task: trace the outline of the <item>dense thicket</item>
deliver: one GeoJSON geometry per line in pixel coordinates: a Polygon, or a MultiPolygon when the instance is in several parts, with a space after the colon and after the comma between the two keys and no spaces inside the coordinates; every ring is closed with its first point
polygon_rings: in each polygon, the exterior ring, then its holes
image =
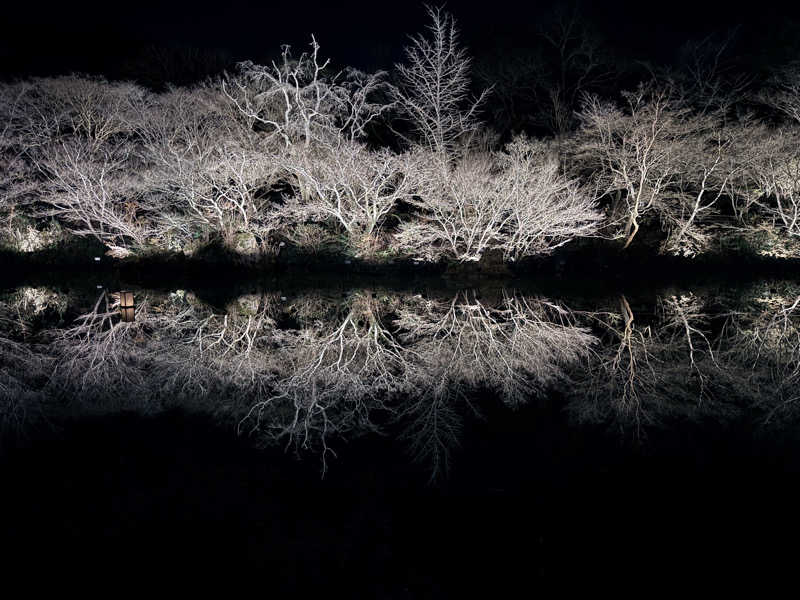
{"type": "Polygon", "coordinates": [[[153,92],[134,84],[77,75],[0,84],[0,240],[20,252],[40,249],[70,234],[98,238],[116,258],[153,251],[192,252],[215,239],[237,252],[270,256],[287,242],[313,253],[330,248],[364,258],[398,255],[430,260],[476,261],[491,250],[510,260],[544,254],[579,237],[618,239],[625,248],[640,239],[642,227],[656,233],[659,251],[690,257],[730,243],[750,243],[766,254],[795,255],[800,223],[800,68],[796,63],[777,69],[765,86],[725,69],[724,55],[729,39],[710,39],[688,46],[684,70],[653,70],[629,91],[608,95],[608,82],[624,80],[576,15],[562,14],[543,35],[549,51],[535,60],[512,56],[501,67],[481,64],[474,74],[452,15],[431,8],[429,30],[410,39],[405,61],[393,73],[332,70],[313,37],[308,51],[296,56],[287,47],[271,65],[239,64],[236,72],[198,85],[153,92]],[[477,82],[487,87],[473,94],[477,82]]]}

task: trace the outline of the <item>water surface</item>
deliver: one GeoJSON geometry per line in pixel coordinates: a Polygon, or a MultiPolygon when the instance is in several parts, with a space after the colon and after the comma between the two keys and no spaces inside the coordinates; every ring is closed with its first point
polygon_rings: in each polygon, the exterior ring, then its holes
{"type": "Polygon", "coordinates": [[[621,556],[641,576],[678,552],[712,570],[767,558],[754,547],[778,539],[770,527],[796,497],[798,364],[800,345],[800,286],[788,280],[665,285],[652,289],[588,289],[552,281],[479,282],[374,280],[320,286],[308,281],[240,281],[226,288],[142,287],[135,282],[54,279],[48,286],[41,279],[4,289],[0,298],[0,398],[7,497],[15,516],[8,528],[23,564],[51,540],[47,552],[109,560],[98,548],[109,546],[130,560],[141,551],[180,557],[185,564],[224,561],[272,572],[283,586],[301,585],[309,568],[319,584],[359,577],[358,589],[377,597],[440,597],[477,586],[510,586],[521,578],[550,579],[574,572],[604,574],[621,556]],[[133,293],[134,319],[123,318],[120,291],[133,293]]]}

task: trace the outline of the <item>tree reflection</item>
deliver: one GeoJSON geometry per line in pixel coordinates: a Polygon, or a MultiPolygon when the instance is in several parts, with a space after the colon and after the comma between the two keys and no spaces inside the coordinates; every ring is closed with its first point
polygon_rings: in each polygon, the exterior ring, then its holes
{"type": "Polygon", "coordinates": [[[681,296],[671,295],[659,299],[654,321],[639,323],[627,298],[623,295],[618,298],[618,310],[599,310],[586,314],[601,331],[602,342],[593,354],[579,383],[573,409],[580,419],[592,421],[612,419],[624,423],[633,423],[638,428],[644,423],[651,423],[668,414],[694,408],[711,394],[706,383],[719,370],[711,343],[702,328],[706,324],[702,299],[690,294],[681,296]]]}
{"type": "Polygon", "coordinates": [[[23,432],[32,419],[38,416],[40,409],[40,396],[36,390],[39,381],[45,372],[45,359],[26,343],[24,322],[14,310],[13,305],[0,303],[0,438],[3,434],[23,432]]]}
{"type": "Polygon", "coordinates": [[[535,398],[566,397],[568,413],[581,422],[613,424],[639,432],[647,426],[702,416],[722,420],[747,414],[768,425],[795,417],[800,376],[800,298],[791,284],[765,284],[741,291],[735,300],[698,292],[669,292],[648,303],[622,295],[584,310],[570,310],[561,302],[509,289],[490,291],[469,290],[426,295],[368,289],[333,295],[315,290],[287,297],[273,291],[239,297],[223,311],[213,309],[189,292],[137,292],[135,322],[121,322],[115,294],[98,294],[82,311],[75,308],[82,300],[42,288],[23,288],[5,296],[0,306],[0,418],[4,430],[23,430],[34,414],[52,417],[131,410],[147,414],[173,407],[208,413],[258,441],[321,454],[323,470],[340,442],[365,433],[388,432],[403,439],[412,457],[428,465],[434,478],[445,473],[468,420],[488,397],[516,410],[535,398]]]}
{"type": "MultiPolygon", "coordinates": [[[[737,373],[735,392],[749,400],[763,414],[765,422],[788,419],[794,416],[800,391],[800,295],[790,296],[786,294],[767,291],[755,299],[754,304],[760,308],[751,312],[733,312],[728,319],[726,331],[727,336],[723,348],[721,360],[725,361],[727,370],[737,373]]],[[[792,288],[789,293],[798,291],[792,288]]]]}
{"type": "Polygon", "coordinates": [[[240,425],[264,431],[273,439],[284,439],[303,448],[321,445],[324,462],[327,453],[332,451],[327,440],[335,433],[342,434],[355,429],[368,430],[375,429],[371,416],[377,410],[392,410],[390,402],[399,395],[413,392],[413,384],[408,377],[410,352],[400,345],[385,324],[387,306],[367,291],[353,293],[347,300],[348,308],[341,321],[325,322],[316,320],[289,334],[285,332],[279,337],[281,343],[276,350],[281,372],[274,385],[274,392],[254,405],[240,425]]]}
{"type": "Polygon", "coordinates": [[[456,443],[461,427],[461,416],[464,405],[474,407],[470,400],[478,390],[488,390],[508,405],[517,407],[559,385],[566,385],[568,381],[567,368],[584,357],[595,340],[586,328],[578,327],[571,313],[564,307],[544,299],[524,296],[503,290],[499,298],[484,300],[474,291],[459,292],[449,301],[424,299],[417,295],[401,307],[397,322],[403,332],[402,339],[413,350],[414,368],[408,376],[416,382],[415,388],[426,392],[406,400],[402,412],[408,423],[407,433],[413,457],[430,462],[434,476],[447,468],[450,450],[456,443]]]}

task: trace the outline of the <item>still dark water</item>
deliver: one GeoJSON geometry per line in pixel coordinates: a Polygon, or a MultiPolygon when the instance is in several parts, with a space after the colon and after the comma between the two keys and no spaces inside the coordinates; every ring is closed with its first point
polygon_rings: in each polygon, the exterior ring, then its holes
{"type": "Polygon", "coordinates": [[[566,281],[458,282],[437,280],[393,281],[236,281],[207,286],[161,281],[158,285],[41,275],[0,289],[0,401],[3,537],[13,569],[135,571],[207,574],[234,571],[268,582],[271,591],[342,590],[350,597],[433,598],[495,594],[546,586],[756,576],[792,569],[798,496],[795,483],[800,465],[800,285],[792,281],[702,282],[611,288],[566,281]]]}

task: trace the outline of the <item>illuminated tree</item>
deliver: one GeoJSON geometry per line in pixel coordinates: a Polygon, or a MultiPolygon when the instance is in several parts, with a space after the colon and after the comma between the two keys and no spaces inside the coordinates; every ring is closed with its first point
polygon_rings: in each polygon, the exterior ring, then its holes
{"type": "Polygon", "coordinates": [[[489,92],[485,89],[477,99],[469,99],[469,72],[471,61],[458,39],[458,31],[454,18],[439,8],[429,8],[428,13],[432,23],[428,26],[429,36],[419,35],[411,38],[411,45],[406,48],[407,64],[395,65],[401,85],[393,90],[400,109],[413,128],[415,141],[423,145],[444,166],[459,145],[479,128],[478,111],[489,92]]]}
{"type": "Polygon", "coordinates": [[[0,84],[0,170],[4,174],[0,184],[0,217],[5,223],[6,228],[10,225],[7,220],[13,214],[15,207],[23,201],[35,188],[35,170],[24,160],[28,141],[26,134],[28,120],[26,114],[29,104],[28,97],[33,87],[28,82],[20,84],[0,84]]]}
{"type": "Polygon", "coordinates": [[[797,289],[789,289],[786,294],[776,290],[760,294],[748,310],[732,311],[726,323],[726,338],[720,358],[729,373],[737,373],[736,386],[732,386],[732,393],[740,397],[759,414],[764,415],[764,423],[787,421],[797,417],[800,397],[800,296],[796,296],[797,289]]]}
{"type": "Polygon", "coordinates": [[[131,83],[112,83],[100,78],[80,76],[63,76],[54,78],[40,78],[32,80],[33,90],[28,96],[26,115],[29,121],[27,132],[30,141],[35,145],[66,136],[84,138],[92,142],[92,149],[97,149],[117,136],[130,132],[130,123],[135,105],[146,95],[146,91],[131,83]]]}
{"type": "MultiPolygon", "coordinates": [[[[61,142],[55,142],[40,154],[37,164],[47,178],[46,193],[41,200],[47,207],[41,214],[55,217],[67,225],[75,235],[95,237],[109,247],[111,253],[121,257],[131,254],[131,249],[143,248],[150,237],[159,234],[151,219],[142,218],[148,207],[138,200],[144,183],[136,170],[131,145],[124,143],[94,148],[92,142],[79,138],[61,142]]],[[[157,207],[152,207],[149,216],[157,215],[157,207]]]]}
{"type": "Polygon", "coordinates": [[[662,248],[673,255],[693,256],[707,249],[713,239],[710,226],[719,221],[721,199],[730,197],[737,206],[741,205],[736,195],[734,181],[745,171],[748,158],[745,146],[752,142],[751,131],[747,124],[722,125],[715,115],[691,118],[692,133],[678,142],[677,172],[672,181],[671,189],[662,197],[658,208],[659,218],[669,233],[662,248]]]}
{"type": "Polygon", "coordinates": [[[692,417],[702,414],[726,416],[737,409],[733,407],[738,374],[745,368],[742,364],[728,370],[719,357],[719,338],[712,336],[708,315],[704,310],[707,300],[689,293],[669,295],[659,299],[654,320],[636,314],[625,296],[619,296],[618,309],[598,310],[584,314],[598,329],[601,341],[593,350],[589,360],[575,375],[577,382],[571,409],[580,420],[610,422],[625,426],[633,426],[639,435],[643,426],[676,417],[692,417]]]}
{"type": "Polygon", "coordinates": [[[483,388],[492,389],[507,404],[517,407],[566,379],[566,368],[585,356],[594,339],[587,330],[577,326],[568,310],[548,300],[504,293],[501,299],[484,301],[474,293],[461,292],[449,302],[417,299],[417,304],[399,311],[398,324],[405,333],[402,338],[420,358],[422,371],[433,369],[432,381],[446,380],[453,394],[483,388]]]}
{"type": "Polygon", "coordinates": [[[681,143],[692,131],[688,110],[684,108],[673,90],[642,86],[635,92],[624,94],[626,105],[621,109],[596,97],[588,98],[580,114],[584,135],[580,163],[593,169],[601,194],[615,193],[617,199],[610,220],[621,228],[619,235],[625,239],[625,248],[631,244],[639,229],[641,219],[652,213],[656,213],[662,208],[664,198],[680,173],[681,143]]]}
{"type": "Polygon", "coordinates": [[[148,307],[147,302],[140,302],[137,311],[138,320],[131,322],[119,322],[119,312],[110,305],[106,293],[101,293],[91,310],[79,316],[70,327],[50,332],[52,350],[56,358],[56,364],[51,377],[52,389],[74,398],[81,398],[85,406],[94,405],[108,410],[119,406],[103,406],[109,399],[109,390],[121,390],[120,394],[112,398],[124,406],[130,394],[134,395],[133,401],[140,410],[148,411],[150,398],[149,389],[142,364],[146,355],[147,332],[145,326],[148,307]]]}
{"type": "Polygon", "coordinates": [[[800,130],[794,126],[775,130],[761,130],[761,136],[754,135],[751,142],[758,150],[751,155],[746,174],[759,199],[753,201],[764,212],[777,222],[782,230],[792,236],[800,236],[800,150],[800,130]]]}
{"type": "Polygon", "coordinates": [[[800,123],[800,62],[794,62],[778,70],[772,78],[773,88],[761,94],[761,99],[771,106],[780,111],[796,123],[800,123]]]}
{"type": "Polygon", "coordinates": [[[284,46],[280,61],[267,66],[256,65],[249,61],[240,63],[238,75],[224,82],[223,90],[242,115],[267,133],[266,140],[277,139],[286,147],[299,143],[306,147],[317,141],[328,143],[341,137],[352,141],[365,136],[367,125],[390,107],[392,103],[384,103],[376,100],[378,93],[387,89],[384,72],[366,74],[354,69],[347,69],[337,74],[328,74],[329,59],[323,61],[319,56],[319,45],[312,35],[311,51],[293,59],[289,46],[284,46]]]}
{"type": "Polygon", "coordinates": [[[152,105],[146,107],[139,119],[139,131],[143,141],[142,156],[148,168],[146,172],[150,194],[148,198],[163,206],[159,220],[166,239],[176,239],[178,248],[184,247],[200,232],[206,237],[212,232],[220,235],[229,246],[234,247],[238,234],[251,234],[261,241],[263,250],[268,243],[269,234],[278,227],[279,218],[261,192],[270,188],[277,179],[277,167],[273,156],[257,148],[252,134],[236,119],[240,116],[229,111],[221,92],[213,86],[202,86],[191,90],[177,89],[161,95],[152,105]]]}
{"type": "Polygon", "coordinates": [[[414,382],[412,389],[419,391],[409,395],[398,409],[412,457],[430,466],[432,479],[446,473],[452,451],[457,447],[465,413],[479,411],[473,403],[475,392],[488,389],[509,406],[519,407],[561,385],[569,385],[568,371],[585,357],[596,340],[586,329],[578,326],[567,309],[548,300],[504,292],[501,298],[483,300],[474,292],[461,292],[448,301],[423,299],[417,296],[402,304],[398,312],[397,324],[412,364],[405,376],[414,382]]]}
{"type": "Polygon", "coordinates": [[[6,148],[2,155],[10,160],[5,200],[21,208],[31,217],[55,216],[79,235],[94,235],[110,246],[124,250],[128,245],[141,245],[147,234],[125,214],[122,205],[136,194],[134,166],[131,160],[133,145],[124,139],[131,133],[131,121],[136,104],[143,101],[144,91],[132,84],[107,82],[101,79],[71,76],[37,79],[16,88],[14,101],[10,104],[4,139],[14,141],[15,150],[6,148]],[[38,212],[32,204],[41,201],[48,208],[38,212]]]}
{"type": "Polygon", "coordinates": [[[359,255],[368,255],[375,251],[380,226],[400,201],[410,201],[412,194],[417,191],[420,157],[411,153],[398,154],[386,149],[371,151],[356,142],[342,142],[334,147],[327,147],[312,155],[304,152],[289,153],[279,159],[279,164],[297,179],[305,193],[289,200],[284,211],[296,222],[331,219],[345,230],[359,255]]]}
{"type": "Polygon", "coordinates": [[[421,210],[416,219],[403,224],[396,238],[400,248],[408,249],[429,260],[444,256],[461,261],[478,261],[488,250],[500,250],[508,261],[528,256],[544,254],[578,237],[595,233],[600,218],[591,199],[578,184],[562,175],[556,161],[551,157],[547,146],[524,138],[516,138],[503,152],[491,154],[470,154],[456,164],[450,172],[443,173],[434,165],[425,173],[419,197],[412,202],[421,210]]]}

